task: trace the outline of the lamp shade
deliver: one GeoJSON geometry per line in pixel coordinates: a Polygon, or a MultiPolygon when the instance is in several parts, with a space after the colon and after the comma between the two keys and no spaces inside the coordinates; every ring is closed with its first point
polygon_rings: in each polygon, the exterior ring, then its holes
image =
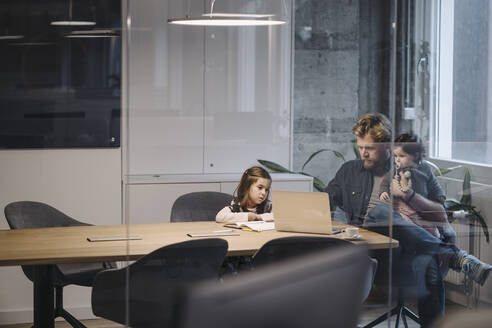
{"type": "Polygon", "coordinates": [[[174,18],[168,19],[168,23],[178,25],[207,26],[268,26],[285,24],[286,22],[282,20],[275,19],[273,15],[263,14],[248,14],[226,13],[215,13],[211,14],[204,14],[198,17],[194,17],[174,18]]]}
{"type": "Polygon", "coordinates": [[[96,22],[91,21],[87,21],[67,20],[59,20],[57,21],[53,21],[49,24],[55,26],[92,26],[96,24],[96,22]]]}
{"type": "MultiPolygon", "coordinates": [[[[68,15],[60,19],[56,19],[50,22],[50,25],[55,26],[92,26],[97,24],[93,19],[87,19],[85,12],[83,15],[84,19],[76,19],[73,17],[74,11],[73,4],[73,0],[69,0],[68,5],[68,15]]],[[[83,10],[85,6],[78,6],[77,14],[83,10]]],[[[89,8],[92,6],[87,6],[89,8]]],[[[93,14],[92,12],[92,16],[94,16],[93,14]]],[[[89,3],[86,4],[89,5],[89,3]]]]}
{"type": "Polygon", "coordinates": [[[94,30],[89,30],[73,31],[70,33],[65,35],[65,37],[70,38],[109,38],[118,37],[120,36],[115,30],[111,29],[92,29],[94,30]]]}

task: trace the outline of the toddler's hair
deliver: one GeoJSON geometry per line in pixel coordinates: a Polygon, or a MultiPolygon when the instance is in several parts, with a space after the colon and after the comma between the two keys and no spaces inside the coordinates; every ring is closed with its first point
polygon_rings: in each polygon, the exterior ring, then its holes
{"type": "Polygon", "coordinates": [[[415,156],[418,161],[421,161],[425,152],[425,149],[420,138],[416,135],[409,133],[404,133],[395,138],[395,147],[401,147],[405,153],[415,156]]]}
{"type": "MultiPolygon", "coordinates": [[[[258,166],[254,166],[244,171],[242,176],[237,189],[237,196],[234,197],[234,202],[232,206],[232,212],[240,212],[240,210],[246,211],[249,194],[249,190],[251,186],[261,178],[267,179],[270,181],[272,180],[270,174],[263,168],[258,166]]],[[[256,207],[257,214],[262,214],[269,211],[270,209],[265,207],[269,202],[267,194],[264,201],[256,207]]]]}

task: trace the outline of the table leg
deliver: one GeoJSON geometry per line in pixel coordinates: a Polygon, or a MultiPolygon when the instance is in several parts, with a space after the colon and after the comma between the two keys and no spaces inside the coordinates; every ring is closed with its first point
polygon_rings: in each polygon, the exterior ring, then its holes
{"type": "Polygon", "coordinates": [[[34,328],[54,328],[54,290],[52,282],[52,277],[53,265],[39,265],[34,267],[34,279],[33,283],[34,295],[34,328]]]}

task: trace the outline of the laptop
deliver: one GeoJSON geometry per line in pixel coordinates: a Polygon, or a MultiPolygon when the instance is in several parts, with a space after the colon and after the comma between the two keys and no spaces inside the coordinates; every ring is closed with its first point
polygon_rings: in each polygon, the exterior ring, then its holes
{"type": "Polygon", "coordinates": [[[275,221],[275,227],[277,231],[297,232],[323,234],[332,234],[332,223],[329,200],[328,194],[324,192],[303,192],[281,191],[271,191],[272,204],[275,221]]]}

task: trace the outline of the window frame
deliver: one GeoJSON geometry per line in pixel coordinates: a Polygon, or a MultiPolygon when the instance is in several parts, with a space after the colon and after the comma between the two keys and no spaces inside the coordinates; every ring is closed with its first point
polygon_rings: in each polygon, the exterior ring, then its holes
{"type": "MultiPolygon", "coordinates": [[[[492,184],[492,164],[481,163],[465,161],[452,158],[452,138],[453,86],[453,56],[441,56],[440,53],[449,53],[444,49],[452,49],[454,45],[454,33],[449,31],[454,31],[454,10],[455,0],[439,0],[434,2],[430,9],[432,14],[426,15],[427,25],[429,29],[426,34],[433,49],[433,54],[430,59],[430,84],[434,87],[429,94],[430,114],[429,152],[428,159],[437,165],[441,168],[453,167],[459,165],[467,166],[471,172],[472,181],[478,181],[485,184],[492,184]]],[[[463,170],[458,170],[447,175],[448,177],[462,179],[463,177],[463,170]]]]}

